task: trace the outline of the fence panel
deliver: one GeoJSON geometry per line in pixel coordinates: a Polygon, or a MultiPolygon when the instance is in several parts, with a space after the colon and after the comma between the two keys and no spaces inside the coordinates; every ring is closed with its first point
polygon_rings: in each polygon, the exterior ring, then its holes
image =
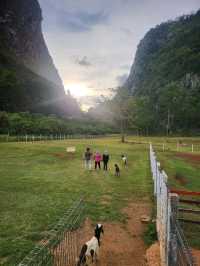
{"type": "Polygon", "coordinates": [[[18,266],[74,266],[75,264],[79,249],[80,249],[79,244],[79,240],[77,234],[77,230],[80,226],[84,219],[84,211],[85,205],[82,199],[80,199],[73,204],[55,226],[49,232],[46,238],[41,241],[23,260],[18,266]]]}
{"type": "Polygon", "coordinates": [[[179,224],[178,219],[178,195],[173,193],[169,192],[167,183],[168,179],[167,174],[163,171],[160,170],[160,163],[157,161],[155,153],[151,144],[150,145],[150,162],[152,175],[154,183],[154,194],[156,198],[156,206],[157,210],[156,225],[157,230],[158,238],[160,244],[161,266],[194,266],[195,264],[192,254],[186,240],[183,232],[179,224]]]}

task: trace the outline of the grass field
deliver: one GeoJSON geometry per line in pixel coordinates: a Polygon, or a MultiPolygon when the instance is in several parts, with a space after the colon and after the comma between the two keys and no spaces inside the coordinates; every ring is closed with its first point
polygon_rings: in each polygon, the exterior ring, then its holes
{"type": "Polygon", "coordinates": [[[152,183],[150,174],[148,154],[148,146],[140,144],[122,144],[118,138],[104,138],[106,139],[86,140],[75,140],[28,143],[1,143],[0,146],[0,256],[0,264],[9,265],[15,265],[33,248],[35,243],[44,237],[44,232],[48,231],[52,225],[58,220],[75,199],[84,196],[87,203],[87,214],[94,222],[99,221],[125,221],[126,217],[121,213],[121,209],[128,204],[129,201],[151,201],[151,195],[152,183]],[[91,147],[93,151],[97,150],[101,152],[107,149],[111,155],[110,166],[111,169],[107,172],[93,170],[91,172],[84,170],[82,157],[84,151],[87,146],[91,147]],[[127,154],[129,164],[127,169],[122,168],[120,177],[114,176],[113,164],[117,162],[121,165],[120,155],[123,153],[127,154]],[[76,146],[77,152],[73,155],[66,154],[65,150],[67,146],[76,146]]]}
{"type": "MultiPolygon", "coordinates": [[[[87,214],[94,222],[101,221],[125,221],[127,217],[120,211],[131,201],[151,201],[152,195],[152,185],[148,156],[149,148],[148,143],[152,142],[162,166],[169,176],[169,183],[171,187],[196,191],[200,191],[200,165],[197,159],[191,159],[191,145],[194,144],[194,150],[193,155],[198,157],[200,153],[200,138],[156,138],[128,137],[129,143],[122,144],[118,137],[98,139],[82,140],[51,141],[30,143],[0,143],[0,265],[16,265],[34,246],[39,240],[43,239],[44,235],[72,203],[72,202],[83,195],[87,204],[87,214]],[[103,152],[106,148],[111,155],[110,168],[108,172],[94,170],[90,172],[85,170],[83,164],[83,152],[88,145],[93,151],[103,152]],[[120,155],[123,153],[127,154],[129,164],[127,169],[122,168],[121,178],[114,176],[114,163],[121,165],[120,155]],[[66,146],[76,146],[76,153],[72,155],[66,154],[66,146]],[[177,152],[177,142],[182,143],[177,152]],[[163,142],[165,146],[165,151],[163,151],[163,142]]],[[[186,225],[184,230],[192,246],[200,248],[199,233],[200,235],[200,226],[192,226],[186,225]]]]}

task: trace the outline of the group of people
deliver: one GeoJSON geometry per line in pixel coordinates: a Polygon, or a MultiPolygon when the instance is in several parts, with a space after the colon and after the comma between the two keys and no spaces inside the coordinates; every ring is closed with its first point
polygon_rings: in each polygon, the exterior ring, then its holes
{"type": "MultiPolygon", "coordinates": [[[[94,165],[95,171],[97,168],[101,169],[101,162],[103,162],[103,170],[107,171],[108,169],[108,164],[110,157],[107,150],[104,151],[103,155],[101,155],[97,150],[93,156],[93,154],[90,149],[91,148],[87,147],[84,155],[85,165],[85,169],[87,169],[91,170],[92,168],[92,162],[94,159],[94,165]]],[[[120,170],[118,165],[116,163],[115,166],[115,175],[119,176],[120,174],[120,170]]],[[[126,166],[127,164],[127,158],[125,155],[121,155],[122,160],[124,165],[126,166]]]]}
{"type": "Polygon", "coordinates": [[[91,151],[89,147],[88,147],[85,152],[84,156],[85,164],[85,168],[91,170],[92,168],[92,161],[94,160],[95,165],[95,169],[99,168],[100,170],[101,168],[101,162],[103,162],[103,169],[107,171],[108,169],[108,167],[109,155],[107,151],[104,152],[102,156],[97,150],[93,156],[93,153],[91,151]]]}

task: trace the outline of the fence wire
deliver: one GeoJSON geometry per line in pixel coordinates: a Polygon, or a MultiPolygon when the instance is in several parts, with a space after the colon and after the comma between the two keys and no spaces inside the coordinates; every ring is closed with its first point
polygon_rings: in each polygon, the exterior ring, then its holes
{"type": "Polygon", "coordinates": [[[82,199],[80,199],[73,204],[66,212],[56,225],[51,229],[46,238],[41,241],[23,260],[18,266],[74,266],[76,262],[77,255],[80,248],[78,239],[77,230],[80,226],[84,219],[84,213],[85,205],[82,199]]]}

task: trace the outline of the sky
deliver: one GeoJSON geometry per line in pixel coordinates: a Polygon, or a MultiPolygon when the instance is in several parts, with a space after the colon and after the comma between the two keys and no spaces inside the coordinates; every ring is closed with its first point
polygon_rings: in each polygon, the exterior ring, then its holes
{"type": "Polygon", "coordinates": [[[53,59],[55,65],[58,70],[63,82],[65,90],[70,90],[71,94],[77,98],[83,109],[87,109],[98,101],[99,97],[109,97],[113,91],[111,88],[115,88],[123,84],[127,77],[134,59],[138,43],[149,29],[165,21],[177,18],[178,16],[194,12],[200,8],[200,0],[95,0],[39,0],[43,16],[42,29],[47,46],[53,59]]]}

